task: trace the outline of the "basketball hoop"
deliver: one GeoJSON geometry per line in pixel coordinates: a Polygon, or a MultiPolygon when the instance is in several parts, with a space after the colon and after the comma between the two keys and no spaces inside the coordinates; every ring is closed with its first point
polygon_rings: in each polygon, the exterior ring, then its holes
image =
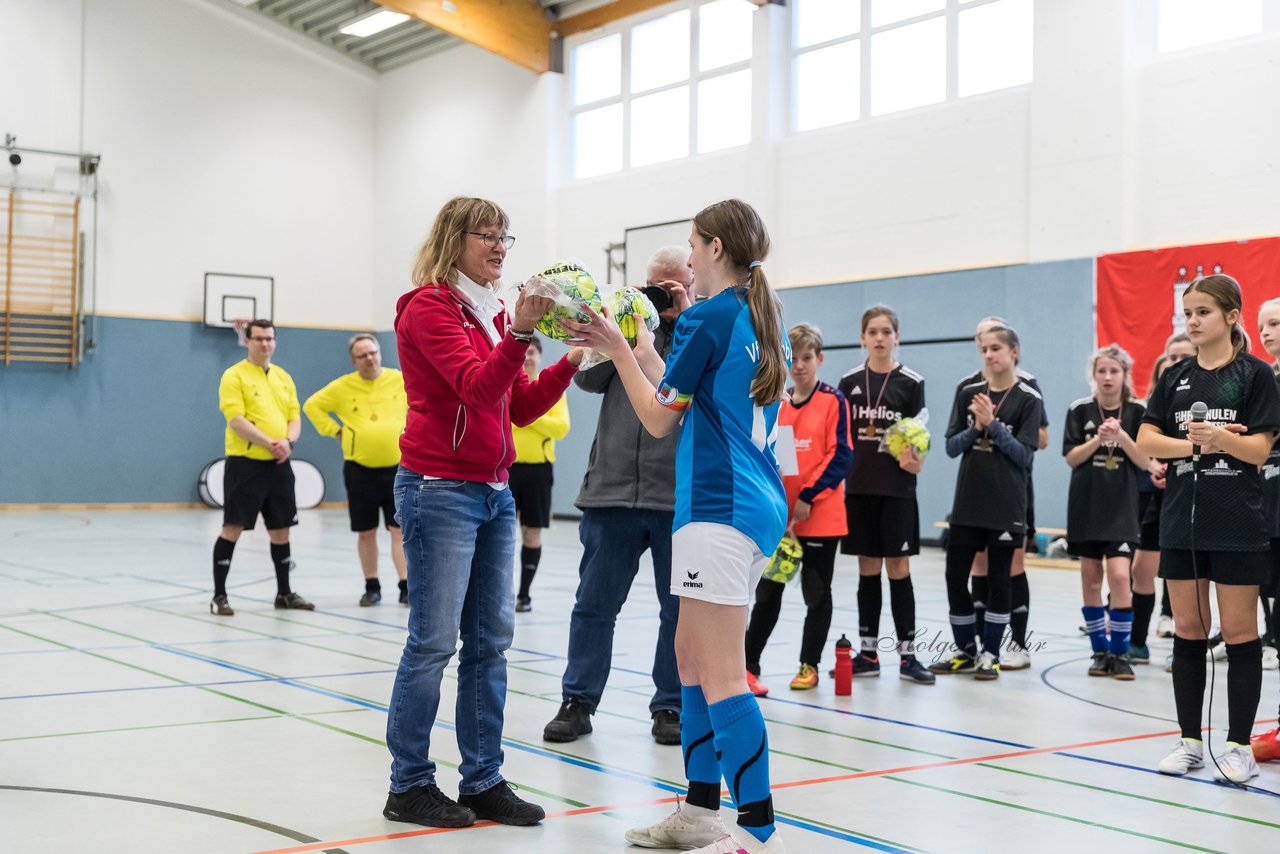
{"type": "Polygon", "coordinates": [[[251,318],[238,318],[233,318],[232,327],[236,336],[238,344],[243,347],[248,347],[245,338],[245,331],[252,320],[251,318]]]}

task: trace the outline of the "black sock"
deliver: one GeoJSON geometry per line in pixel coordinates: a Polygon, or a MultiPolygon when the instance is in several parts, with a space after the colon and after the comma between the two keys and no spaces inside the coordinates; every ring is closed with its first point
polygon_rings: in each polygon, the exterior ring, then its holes
{"type": "Polygon", "coordinates": [[[1029,586],[1026,574],[1022,573],[1010,577],[1011,593],[1011,604],[1010,627],[1012,639],[1023,649],[1027,649],[1027,629],[1029,617],[1029,586]]]}
{"type": "Polygon", "coordinates": [[[1256,639],[1243,643],[1226,645],[1228,664],[1227,684],[1228,690],[1228,728],[1227,740],[1239,744],[1248,745],[1260,697],[1262,678],[1261,641],[1256,639]]]}
{"type": "Polygon", "coordinates": [[[289,581],[289,575],[292,564],[290,543],[277,544],[273,542],[270,546],[270,554],[274,566],[277,584],[277,595],[287,595],[292,592],[289,581]]]}
{"type": "Polygon", "coordinates": [[[907,576],[901,579],[890,578],[889,582],[891,606],[891,610],[895,626],[895,630],[899,644],[899,652],[903,655],[913,655],[914,651],[911,643],[914,639],[916,627],[914,591],[911,576],[907,576]]]}
{"type": "Polygon", "coordinates": [[[1206,681],[1206,663],[1205,658],[1208,648],[1207,639],[1193,640],[1174,635],[1172,674],[1177,717],[1183,738],[1201,739],[1202,712],[1206,681]]]}
{"type": "Polygon", "coordinates": [[[1163,586],[1160,615],[1166,617],[1172,617],[1171,602],[1169,592],[1168,583],[1166,582],[1163,586]]]}
{"type": "Polygon", "coordinates": [[[403,593],[407,593],[407,579],[405,580],[399,580],[398,585],[399,591],[403,593]]]}
{"type": "Polygon", "coordinates": [[[720,795],[720,782],[712,783],[690,781],[685,801],[689,805],[716,811],[720,809],[721,802],[720,795]]]}
{"type": "Polygon", "coordinates": [[[882,608],[882,588],[880,574],[874,575],[860,575],[857,596],[859,627],[859,635],[861,639],[861,652],[871,658],[877,657],[880,616],[882,608]]]}
{"type": "Polygon", "coordinates": [[[533,547],[521,546],[521,579],[518,599],[529,599],[530,587],[540,562],[542,547],[533,547]]]}
{"type": "Polygon", "coordinates": [[[1150,620],[1155,608],[1155,594],[1142,594],[1134,592],[1133,597],[1133,624],[1130,645],[1146,646],[1150,627],[1150,620]]]}
{"type": "Polygon", "coordinates": [[[972,594],[975,617],[975,637],[983,637],[987,604],[989,596],[989,584],[987,575],[981,576],[971,576],[971,582],[972,594]]]}
{"type": "Polygon", "coordinates": [[[213,550],[213,562],[214,596],[227,596],[225,585],[229,572],[232,557],[236,543],[220,536],[215,542],[213,550]]]}
{"type": "Polygon", "coordinates": [[[369,579],[365,579],[365,586],[366,592],[371,593],[376,592],[381,593],[381,588],[380,581],[377,577],[369,579]]]}

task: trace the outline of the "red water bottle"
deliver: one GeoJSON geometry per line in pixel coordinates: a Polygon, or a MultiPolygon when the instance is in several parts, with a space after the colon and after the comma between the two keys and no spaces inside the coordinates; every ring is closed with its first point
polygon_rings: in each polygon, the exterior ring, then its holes
{"type": "Polygon", "coordinates": [[[840,696],[850,696],[852,685],[852,644],[843,633],[835,645],[835,695],[840,696]]]}

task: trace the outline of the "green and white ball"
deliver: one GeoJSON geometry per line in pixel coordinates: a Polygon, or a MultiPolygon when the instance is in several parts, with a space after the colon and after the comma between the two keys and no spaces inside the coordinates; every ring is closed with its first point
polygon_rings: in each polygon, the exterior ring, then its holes
{"type": "Polygon", "coordinates": [[[583,323],[590,322],[590,316],[575,307],[584,302],[598,312],[602,304],[598,288],[591,274],[581,266],[570,262],[560,262],[538,272],[536,276],[553,285],[561,295],[555,306],[538,321],[535,329],[552,340],[563,340],[573,336],[560,324],[564,318],[583,323]],[[567,307],[566,302],[572,304],[574,308],[567,307]]]}

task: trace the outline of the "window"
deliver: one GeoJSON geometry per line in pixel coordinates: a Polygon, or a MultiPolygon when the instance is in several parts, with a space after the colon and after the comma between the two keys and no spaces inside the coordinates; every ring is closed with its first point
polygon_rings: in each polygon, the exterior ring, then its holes
{"type": "Polygon", "coordinates": [[[1158,0],[1157,15],[1157,51],[1170,52],[1240,37],[1261,33],[1263,29],[1263,0],[1171,0],[1158,0]]]}
{"type": "MultiPolygon", "coordinates": [[[[569,50],[569,88],[571,139],[571,171],[574,178],[586,178],[748,144],[751,140],[753,83],[750,65],[753,53],[755,9],[743,0],[688,0],[685,7],[637,23],[624,30],[574,45],[569,50]]],[[[834,0],[833,5],[845,5],[848,0],[834,0]]]]}
{"type": "Polygon", "coordinates": [[[1030,83],[1032,78],[1033,0],[792,0],[792,124],[795,131],[804,131],[887,114],[1030,83]]]}

